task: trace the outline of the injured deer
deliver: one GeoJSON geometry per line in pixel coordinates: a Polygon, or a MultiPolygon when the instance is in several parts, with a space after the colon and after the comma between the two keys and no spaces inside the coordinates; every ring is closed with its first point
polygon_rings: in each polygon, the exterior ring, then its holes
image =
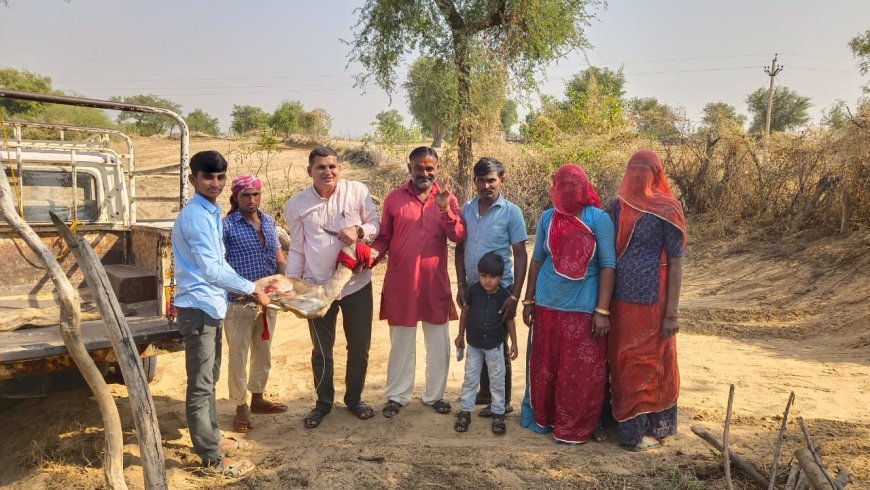
{"type": "MultiPolygon", "coordinates": [[[[281,311],[289,311],[301,318],[308,319],[322,317],[328,309],[332,302],[351,278],[357,268],[370,268],[377,256],[377,251],[364,244],[354,244],[343,247],[338,256],[336,268],[330,280],[321,285],[315,284],[302,279],[292,278],[280,274],[264,277],[255,282],[270,296],[271,304],[267,307],[281,311]]],[[[256,302],[247,302],[247,306],[257,308],[256,302]]]]}

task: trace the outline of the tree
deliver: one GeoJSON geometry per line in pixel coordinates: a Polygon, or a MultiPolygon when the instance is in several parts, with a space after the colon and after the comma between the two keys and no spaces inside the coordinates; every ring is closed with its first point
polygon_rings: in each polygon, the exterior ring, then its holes
{"type": "Polygon", "coordinates": [[[304,108],[299,101],[289,101],[285,100],[273,113],[269,119],[268,123],[270,127],[279,133],[283,133],[285,138],[294,133],[304,133],[306,122],[311,123],[311,121],[306,121],[304,108]]]}
{"type": "Polygon", "coordinates": [[[34,116],[41,122],[52,124],[66,124],[80,126],[102,128],[115,128],[116,126],[105,111],[99,109],[55,104],[45,104],[45,107],[34,116]]]}
{"type": "MultiPolygon", "coordinates": [[[[165,115],[122,111],[117,115],[117,121],[125,130],[139,135],[146,136],[161,134],[168,130],[171,130],[175,125],[174,121],[165,115]]],[[[145,105],[163,108],[178,113],[181,111],[181,106],[167,99],[149,94],[139,94],[141,95],[127,96],[124,97],[116,96],[111,97],[110,100],[132,104],[145,105]]]]}
{"type": "Polygon", "coordinates": [[[600,85],[594,71],[590,68],[574,78],[566,87],[567,97],[563,104],[564,109],[568,118],[563,122],[562,127],[572,127],[576,130],[594,134],[609,134],[612,129],[620,127],[624,124],[622,114],[623,110],[620,95],[622,82],[615,81],[605,73],[605,85],[600,85]]]}
{"type": "Polygon", "coordinates": [[[518,121],[517,102],[511,99],[505,99],[500,112],[500,119],[502,130],[505,134],[510,133],[511,129],[516,123],[518,121]]]}
{"type": "Polygon", "coordinates": [[[320,108],[316,108],[306,114],[304,127],[307,135],[318,137],[324,137],[328,136],[333,122],[333,117],[324,109],[320,108]]]}
{"type": "MultiPolygon", "coordinates": [[[[856,36],[849,41],[849,46],[855,57],[860,59],[859,66],[859,70],[862,75],[867,75],[870,71],[870,28],[862,34],[856,36]]],[[[870,83],[864,87],[864,92],[870,92],[870,83]]]]}
{"type": "Polygon", "coordinates": [[[457,77],[455,69],[449,64],[441,60],[428,56],[422,56],[416,60],[409,69],[406,81],[403,85],[406,90],[408,99],[410,112],[419,124],[423,133],[430,135],[433,139],[432,147],[439,148],[443,139],[449,134],[451,126],[455,127],[457,116],[457,101],[456,97],[457,77]]]}
{"type": "Polygon", "coordinates": [[[270,116],[262,109],[258,107],[249,105],[234,105],[231,114],[232,119],[230,128],[236,135],[241,135],[253,130],[261,128],[267,125],[270,116]]]}
{"type": "Polygon", "coordinates": [[[679,110],[660,102],[654,97],[646,98],[632,98],[627,102],[626,112],[635,129],[639,134],[657,139],[662,142],[666,142],[672,140],[680,135],[682,131],[681,125],[686,121],[679,110]]]}
{"type": "Polygon", "coordinates": [[[395,109],[383,111],[376,115],[376,121],[371,124],[375,127],[375,138],[379,141],[389,145],[404,144],[415,140],[419,140],[419,132],[414,130],[414,128],[406,128],[403,124],[404,117],[395,109]]]}
{"type": "Polygon", "coordinates": [[[737,113],[737,109],[733,106],[724,102],[711,102],[706,104],[702,110],[702,117],[699,132],[715,138],[722,134],[742,128],[745,123],[746,119],[744,115],[737,113]]]}
{"type": "Polygon", "coordinates": [[[597,85],[597,90],[600,95],[612,97],[621,103],[625,95],[625,76],[621,68],[615,72],[607,68],[602,68],[595,66],[591,66],[573,77],[566,85],[566,91],[569,95],[569,99],[571,93],[579,94],[583,94],[587,92],[590,80],[594,80],[597,85]]]}
{"type": "MultiPolygon", "coordinates": [[[[804,97],[784,86],[775,88],[773,94],[770,131],[784,131],[802,126],[809,121],[808,109],[811,105],[809,97],[804,97]]],[[[768,100],[768,88],[761,87],[747,96],[746,102],[748,106],[748,110],[752,117],[752,121],[750,125],[750,132],[759,132],[764,130],[766,119],[768,100]]]]}
{"type": "Polygon", "coordinates": [[[188,114],[185,119],[190,131],[198,131],[212,136],[216,136],[220,134],[219,123],[218,118],[210,116],[209,114],[200,109],[196,109],[188,114]]]}
{"type": "Polygon", "coordinates": [[[459,194],[462,199],[470,192],[469,169],[473,163],[472,138],[472,53],[478,48],[492,56],[509,71],[521,86],[533,86],[535,73],[570,50],[589,46],[584,31],[595,14],[590,10],[601,2],[597,0],[520,0],[509,2],[505,0],[367,0],[360,9],[349,56],[351,61],[360,63],[364,70],[357,77],[358,85],[372,79],[387,92],[392,92],[395,84],[395,69],[405,54],[418,50],[453,66],[457,74],[457,122],[456,127],[459,167],[459,194]]]}
{"type": "Polygon", "coordinates": [[[841,129],[847,126],[850,119],[847,112],[847,106],[845,100],[838,99],[828,109],[823,112],[822,120],[822,124],[832,129],[841,129]]]}
{"type": "MultiPolygon", "coordinates": [[[[8,89],[41,93],[52,93],[51,81],[50,77],[44,76],[25,70],[19,70],[12,68],[4,68],[0,70],[0,87],[8,89]]],[[[0,99],[0,117],[4,114],[10,116],[22,115],[26,116],[30,116],[39,112],[47,104],[36,102],[22,101],[6,98],[0,99]]]]}

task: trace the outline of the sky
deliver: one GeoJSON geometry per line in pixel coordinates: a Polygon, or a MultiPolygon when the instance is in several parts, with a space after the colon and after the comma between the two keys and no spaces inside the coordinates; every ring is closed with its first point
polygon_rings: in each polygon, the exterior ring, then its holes
{"type": "MultiPolygon", "coordinates": [[[[372,130],[370,125],[378,111],[396,108],[410,120],[405,92],[400,88],[391,96],[372,84],[363,90],[354,86],[354,76],[363,68],[348,64],[348,45],[362,0],[279,1],[175,0],[128,1],[124,0],[8,0],[5,8],[0,1],[0,66],[25,69],[51,77],[55,88],[93,98],[151,93],[180,103],[184,114],[199,108],[220,119],[221,129],[228,129],[233,105],[256,105],[271,113],[283,100],[299,100],[307,110],[321,107],[333,115],[333,136],[358,137],[372,130]]],[[[812,99],[811,115],[815,120],[839,98],[854,107],[869,77],[861,77],[846,42],[870,27],[870,0],[731,0],[725,3],[705,0],[611,0],[586,31],[593,48],[571,54],[549,66],[541,77],[540,92],[563,97],[565,82],[590,64],[625,70],[627,97],[656,97],[663,103],[684,108],[691,121],[699,121],[702,107],[708,102],[725,101],[746,114],[745,97],[752,91],[769,83],[764,70],[776,52],[783,69],[774,81],[812,99]]],[[[518,98],[521,114],[538,105],[537,93],[518,98]]],[[[397,68],[400,85],[414,54],[397,68]]]]}

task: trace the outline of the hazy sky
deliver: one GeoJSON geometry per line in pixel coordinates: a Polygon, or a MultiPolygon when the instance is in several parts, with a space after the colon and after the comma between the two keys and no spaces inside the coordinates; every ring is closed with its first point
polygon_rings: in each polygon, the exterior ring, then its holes
{"type": "MultiPolygon", "coordinates": [[[[198,107],[219,118],[223,129],[228,129],[233,104],[257,105],[270,112],[284,99],[299,99],[307,109],[323,107],[334,117],[333,135],[358,136],[368,131],[375,114],[389,107],[390,97],[372,85],[364,94],[352,84],[358,66],[346,67],[348,47],[341,41],[350,39],[359,0],[279,1],[164,0],[136,1],[80,0],[8,0],[9,7],[0,7],[0,67],[24,68],[51,77],[56,88],[95,98],[150,93],[179,102],[185,114],[198,107]]],[[[590,64],[626,70],[628,96],[654,96],[665,103],[682,107],[696,121],[705,102],[724,101],[745,112],[745,95],[769,82],[763,68],[777,52],[784,69],[775,81],[813,99],[811,113],[815,119],[838,98],[854,106],[868,77],[861,77],[847,45],[848,39],[870,28],[870,0],[733,0],[726,2],[702,0],[611,0],[587,32],[594,47],[586,53],[575,53],[548,68],[541,91],[562,97],[566,80],[590,64]]],[[[392,106],[407,115],[405,93],[393,93],[392,106]]],[[[519,102],[526,107],[537,104],[537,95],[519,102]]],[[[398,69],[402,80],[407,69],[398,69]]]]}

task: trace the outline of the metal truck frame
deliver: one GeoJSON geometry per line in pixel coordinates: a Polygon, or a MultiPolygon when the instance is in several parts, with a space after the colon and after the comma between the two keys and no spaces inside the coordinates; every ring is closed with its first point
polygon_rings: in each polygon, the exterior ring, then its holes
{"type": "MultiPolygon", "coordinates": [[[[160,108],[82,98],[30,93],[0,89],[0,97],[96,108],[162,114],[172,117],[181,129],[178,196],[137,197],[135,159],[132,141],[127,135],[117,130],[64,125],[4,121],[4,137],[0,144],[0,161],[12,186],[19,212],[49,247],[56,252],[58,261],[84,299],[88,297],[87,286],[76,263],[51,223],[49,211],[58,215],[91,244],[107,273],[120,303],[129,305],[134,312],[127,320],[150,381],[155,374],[157,354],[176,351],[183,347],[172,317],[171,300],[174,288],[170,239],[172,221],[140,222],[137,217],[137,200],[177,201],[179,208],[187,201],[188,129],[183,119],[171,111],[160,108]],[[22,135],[27,128],[59,132],[60,138],[47,140],[25,140],[22,135]],[[108,145],[112,135],[124,143],[126,151],[116,152],[108,145]],[[67,133],[90,135],[90,140],[67,140],[67,133]],[[12,138],[8,138],[8,128],[12,128],[12,138]]],[[[79,385],[80,376],[66,349],[57,326],[0,330],[0,399],[41,396],[79,385]]],[[[39,261],[5,221],[0,220],[0,315],[9,318],[25,309],[49,308],[56,305],[54,289],[39,261]]],[[[81,329],[86,348],[97,364],[109,371],[116,358],[104,326],[100,320],[82,322],[81,329]]]]}

